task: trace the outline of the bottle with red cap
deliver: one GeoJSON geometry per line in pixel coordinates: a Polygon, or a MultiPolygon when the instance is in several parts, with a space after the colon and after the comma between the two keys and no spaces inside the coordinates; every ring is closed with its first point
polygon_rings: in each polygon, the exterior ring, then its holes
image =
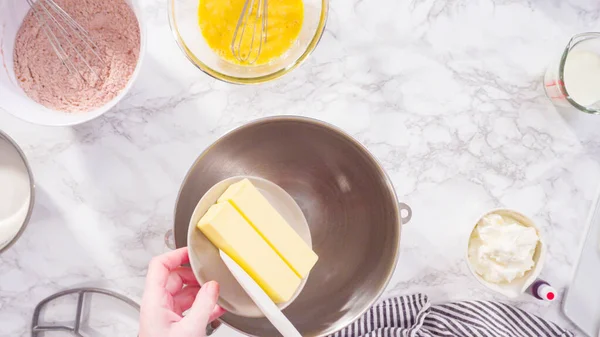
{"type": "Polygon", "coordinates": [[[531,295],[538,299],[551,302],[555,300],[557,296],[556,290],[547,282],[543,280],[538,279],[531,285],[530,290],[531,295]]]}

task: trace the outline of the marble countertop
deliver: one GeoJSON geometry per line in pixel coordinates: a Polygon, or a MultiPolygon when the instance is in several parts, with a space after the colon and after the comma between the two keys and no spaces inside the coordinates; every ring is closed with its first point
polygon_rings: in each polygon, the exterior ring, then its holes
{"type": "MultiPolygon", "coordinates": [[[[475,218],[487,210],[499,206],[517,209],[538,222],[548,245],[547,264],[541,275],[563,294],[571,277],[590,208],[600,185],[600,117],[556,110],[544,94],[541,77],[550,61],[557,57],[571,35],[586,31],[600,31],[600,3],[593,0],[399,0],[351,1],[333,0],[327,29],[314,55],[301,67],[279,81],[257,86],[237,86],[218,82],[199,71],[186,60],[171,37],[164,0],[142,0],[149,36],[147,53],[141,74],[128,97],[103,117],[77,127],[53,128],[29,125],[0,110],[0,128],[15,138],[26,151],[37,181],[37,200],[31,223],[19,242],[0,257],[0,336],[28,336],[33,307],[45,297],[65,288],[91,285],[111,288],[137,299],[141,296],[148,259],[165,251],[163,235],[172,226],[175,197],[185,173],[200,152],[225,131],[261,116],[290,114],[314,117],[337,125],[359,139],[381,161],[393,181],[400,199],[413,207],[414,217],[403,230],[399,263],[385,296],[424,292],[435,302],[464,299],[507,300],[481,287],[470,274],[464,259],[466,238],[475,218]]],[[[570,329],[575,329],[561,313],[560,302],[547,304],[526,296],[510,302],[570,329]]],[[[104,329],[116,336],[126,334],[115,326],[104,329]]],[[[234,335],[224,328],[218,336],[234,335]]]]}

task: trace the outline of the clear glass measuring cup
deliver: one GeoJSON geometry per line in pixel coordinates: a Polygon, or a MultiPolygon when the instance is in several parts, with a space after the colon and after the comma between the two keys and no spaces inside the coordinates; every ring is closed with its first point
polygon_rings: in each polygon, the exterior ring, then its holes
{"type": "Polygon", "coordinates": [[[576,35],[571,38],[560,58],[554,63],[549,66],[544,77],[544,87],[546,94],[556,106],[562,107],[573,108],[591,114],[600,114],[600,32],[590,32],[576,35]]]}

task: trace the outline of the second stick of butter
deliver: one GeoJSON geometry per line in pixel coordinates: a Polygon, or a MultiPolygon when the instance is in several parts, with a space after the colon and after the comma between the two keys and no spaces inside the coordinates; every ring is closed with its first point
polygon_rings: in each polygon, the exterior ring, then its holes
{"type": "Polygon", "coordinates": [[[317,254],[312,250],[279,213],[260,192],[249,179],[245,179],[232,185],[228,188],[218,200],[219,203],[228,202],[232,204],[242,215],[248,222],[267,242],[300,278],[306,278],[318,259],[317,254]]]}
{"type": "Polygon", "coordinates": [[[197,226],[215,246],[225,252],[249,274],[269,296],[276,303],[281,303],[289,301],[301,283],[301,280],[246,221],[231,204],[226,202],[211,206],[199,222],[197,226]]]}

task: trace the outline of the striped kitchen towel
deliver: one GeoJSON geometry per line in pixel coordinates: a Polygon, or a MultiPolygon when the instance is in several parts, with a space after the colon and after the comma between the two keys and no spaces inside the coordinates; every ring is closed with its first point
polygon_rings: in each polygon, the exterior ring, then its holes
{"type": "Polygon", "coordinates": [[[506,304],[496,302],[480,301],[469,301],[431,305],[427,297],[422,294],[415,294],[386,300],[370,309],[366,314],[349,326],[329,337],[435,337],[439,336],[468,337],[573,337],[573,333],[561,328],[555,324],[506,304]]]}

